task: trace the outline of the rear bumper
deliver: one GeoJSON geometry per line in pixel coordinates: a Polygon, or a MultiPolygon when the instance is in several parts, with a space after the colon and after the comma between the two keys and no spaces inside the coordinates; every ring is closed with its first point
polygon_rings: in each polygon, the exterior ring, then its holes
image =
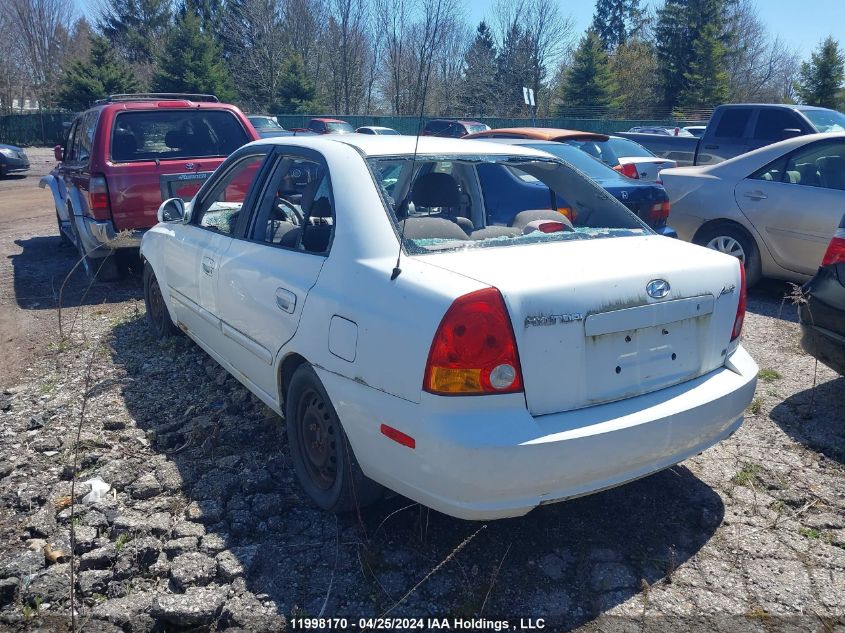
{"type": "Polygon", "coordinates": [[[30,169],[30,164],[28,159],[9,158],[5,156],[0,155],[0,171],[5,174],[22,172],[30,169]]]}
{"type": "Polygon", "coordinates": [[[803,288],[807,300],[799,305],[799,319],[802,330],[801,344],[805,351],[840,374],[845,375],[845,285],[839,281],[845,269],[845,264],[821,268],[803,288]],[[842,273],[836,270],[841,267],[842,273]]]}
{"type": "Polygon", "coordinates": [[[732,434],[741,425],[743,412],[752,399],[756,385],[757,365],[740,346],[723,367],[695,380],[630,399],[562,413],[531,417],[521,394],[473,398],[445,398],[423,394],[420,404],[408,402],[323,370],[317,370],[337,410],[362,469],[369,477],[400,493],[434,509],[464,519],[483,520],[524,515],[537,506],[593,493],[657,472],[691,457],[732,434]],[[415,450],[398,444],[378,433],[381,423],[394,427],[416,439],[415,450]]]}
{"type": "Polygon", "coordinates": [[[85,216],[76,216],[76,223],[80,233],[80,237],[84,244],[87,252],[93,257],[106,256],[111,249],[138,248],[145,230],[130,230],[119,232],[115,231],[113,223],[109,221],[98,221],[85,216]]]}

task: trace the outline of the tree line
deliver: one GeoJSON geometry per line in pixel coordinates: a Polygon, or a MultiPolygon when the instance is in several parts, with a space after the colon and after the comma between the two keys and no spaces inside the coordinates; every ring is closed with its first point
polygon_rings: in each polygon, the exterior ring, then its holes
{"type": "Polygon", "coordinates": [[[751,0],[666,0],[650,9],[640,0],[597,0],[593,20],[586,32],[579,34],[557,0],[495,0],[489,19],[473,26],[467,22],[465,0],[101,0],[94,14],[73,19],[65,0],[3,0],[0,11],[0,108],[8,112],[14,99],[34,97],[42,107],[80,110],[109,93],[146,91],[211,93],[253,112],[367,114],[522,117],[532,114],[523,101],[523,85],[535,91],[538,116],[561,116],[581,112],[641,119],[703,112],[725,101],[800,102],[843,108],[843,55],[837,42],[827,37],[803,64],[796,52],[768,30],[751,0]]]}

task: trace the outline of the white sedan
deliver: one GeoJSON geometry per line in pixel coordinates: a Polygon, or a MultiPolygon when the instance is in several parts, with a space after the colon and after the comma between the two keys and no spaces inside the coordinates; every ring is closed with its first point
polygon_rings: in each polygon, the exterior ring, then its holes
{"type": "Polygon", "coordinates": [[[157,337],[183,331],[285,420],[287,447],[301,486],[321,508],[342,512],[377,500],[387,488],[448,514],[473,520],[517,516],[543,505],[602,490],[659,471],[698,453],[736,431],[755,390],[757,367],[738,341],[746,307],[742,269],[733,258],[656,235],[620,203],[571,166],[544,153],[522,147],[431,137],[416,138],[351,136],[267,138],[241,147],[210,177],[190,203],[169,199],[159,210],[160,222],[144,236],[141,249],[148,320],[157,337]],[[558,211],[558,197],[567,199],[566,215],[558,211]]]}
{"type": "Polygon", "coordinates": [[[837,228],[845,206],[845,132],[799,136],[761,148],[715,165],[700,167],[683,167],[661,171],[661,176],[672,205],[670,222],[680,238],[736,256],[745,263],[750,286],[763,276],[803,282],[815,274],[827,247],[837,228]]]}

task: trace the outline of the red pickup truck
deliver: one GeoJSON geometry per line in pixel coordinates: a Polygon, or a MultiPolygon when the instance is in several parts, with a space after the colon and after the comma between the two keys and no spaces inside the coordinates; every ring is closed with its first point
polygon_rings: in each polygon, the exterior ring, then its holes
{"type": "Polygon", "coordinates": [[[152,94],[114,95],[97,103],[77,117],[70,127],[64,146],[56,146],[55,153],[59,165],[40,181],[40,186],[52,190],[60,235],[79,250],[85,271],[91,278],[106,281],[119,278],[123,270],[120,254],[139,246],[143,232],[155,224],[158,207],[163,200],[174,197],[189,200],[208,176],[237,148],[260,137],[244,114],[235,106],[221,103],[211,95],[152,94]]]}

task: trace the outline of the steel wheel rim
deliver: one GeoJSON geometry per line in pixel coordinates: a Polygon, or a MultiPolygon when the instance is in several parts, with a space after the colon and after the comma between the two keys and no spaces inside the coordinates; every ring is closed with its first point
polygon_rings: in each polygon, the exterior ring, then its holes
{"type": "Polygon", "coordinates": [[[308,389],[299,400],[297,412],[297,422],[299,426],[298,441],[305,468],[311,481],[321,490],[328,490],[333,487],[337,476],[337,436],[334,419],[321,395],[313,389],[308,389]]]}
{"type": "Polygon", "coordinates": [[[164,305],[163,297],[156,279],[154,278],[150,282],[149,305],[150,314],[153,322],[157,328],[161,328],[164,305]]]}
{"type": "Polygon", "coordinates": [[[737,257],[740,261],[745,262],[746,260],[746,254],[742,246],[739,241],[732,237],[722,235],[724,236],[718,236],[710,240],[706,246],[711,249],[737,257]]]}

